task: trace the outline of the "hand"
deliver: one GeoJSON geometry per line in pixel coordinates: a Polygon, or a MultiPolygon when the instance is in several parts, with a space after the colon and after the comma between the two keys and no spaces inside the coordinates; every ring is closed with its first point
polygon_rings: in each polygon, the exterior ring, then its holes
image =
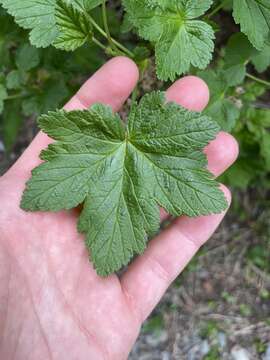
{"type": "MultiPolygon", "coordinates": [[[[223,214],[192,219],[184,217],[178,219],[152,241],[144,254],[136,259],[120,279],[114,275],[107,278],[99,278],[89,262],[82,236],[76,232],[76,225],[78,210],[56,213],[26,213],[19,208],[20,200],[26,181],[30,176],[31,169],[40,163],[38,156],[41,150],[47,146],[50,140],[45,134],[40,133],[16,163],[0,180],[0,197],[1,201],[0,220],[0,359],[28,360],[63,359],[71,360],[102,359],[117,360],[126,359],[139,333],[141,325],[157,304],[167,288],[183,269],[204,242],[212,235],[224,216],[223,214]]],[[[119,110],[132,91],[138,79],[138,70],[132,61],[126,58],[118,57],[110,61],[93,75],[65,107],[68,110],[88,108],[92,103],[101,102],[111,105],[114,110],[119,110]]],[[[202,80],[191,75],[176,82],[167,92],[167,98],[195,111],[200,111],[206,106],[209,98],[208,88],[202,80]]],[[[222,133],[205,149],[209,162],[209,169],[217,176],[232,164],[237,157],[238,149],[236,141],[228,134],[222,133]]],[[[230,192],[223,186],[224,192],[230,202],[230,192]]],[[[165,218],[166,214],[161,210],[161,218],[165,218]]]]}

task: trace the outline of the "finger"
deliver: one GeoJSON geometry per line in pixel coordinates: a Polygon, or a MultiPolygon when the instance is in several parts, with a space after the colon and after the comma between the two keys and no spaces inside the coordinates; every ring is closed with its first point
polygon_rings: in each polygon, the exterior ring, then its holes
{"type": "MultiPolygon", "coordinates": [[[[167,91],[167,100],[174,101],[186,108],[193,111],[202,111],[207,105],[209,101],[209,90],[205,82],[199,78],[194,76],[187,76],[175,82],[167,91]]],[[[238,145],[235,139],[230,134],[223,132],[218,134],[217,138],[210,143],[205,149],[208,160],[208,169],[216,176],[218,176],[234,162],[238,155],[238,145]]]]}
{"type": "MultiPolygon", "coordinates": [[[[65,110],[85,109],[97,102],[103,103],[111,106],[116,111],[120,109],[133,90],[138,80],[139,75],[137,67],[133,61],[125,57],[117,57],[107,62],[104,66],[103,66],[86,82],[72,99],[66,104],[65,110]]],[[[40,132],[33,141],[15,165],[12,170],[18,170],[22,169],[24,172],[28,172],[33,168],[38,165],[40,161],[38,157],[41,150],[46,147],[51,140],[49,137],[42,132],[40,132]]]]}
{"type": "MultiPolygon", "coordinates": [[[[217,177],[219,176],[234,163],[238,156],[239,151],[239,147],[237,142],[234,137],[229,134],[225,132],[220,132],[217,136],[215,140],[214,140],[206,147],[204,152],[207,156],[208,162],[208,170],[217,177]]],[[[167,219],[169,215],[164,209],[161,209],[161,222],[167,219]]]]}
{"type": "Polygon", "coordinates": [[[114,111],[118,111],[129,96],[133,90],[138,80],[139,76],[138,68],[134,62],[128,58],[120,56],[112,59],[103,66],[86,82],[72,99],[66,104],[65,109],[70,110],[87,108],[97,102],[109,105],[113,108],[114,111]]]}
{"type": "Polygon", "coordinates": [[[208,87],[204,81],[199,78],[195,76],[186,76],[175,82],[166,92],[166,96],[169,101],[173,101],[188,109],[192,111],[202,111],[207,105],[209,101],[209,91],[208,87]]]}
{"type": "MultiPolygon", "coordinates": [[[[155,239],[151,241],[148,248],[144,254],[136,259],[122,278],[122,286],[127,298],[132,304],[142,320],[146,318],[158,302],[170,284],[177,276],[196,252],[200,246],[209,238],[219,225],[225,214],[194,218],[181,217],[155,239]]],[[[167,99],[175,101],[191,110],[200,111],[207,105],[209,98],[209,92],[205,83],[197,77],[189,76],[178,81],[167,91],[167,99]]],[[[228,134],[222,132],[218,136],[205,150],[208,157],[209,169],[217,176],[234,162],[238,153],[238,147],[236,141],[228,134]],[[216,154],[225,149],[225,154],[216,154]]],[[[229,201],[230,201],[230,192],[225,188],[223,188],[229,201]]]]}
{"type": "MultiPolygon", "coordinates": [[[[193,111],[202,111],[207,105],[209,101],[209,91],[207,86],[204,81],[197,77],[193,76],[187,76],[175,82],[167,91],[166,96],[169,101],[174,101],[186,108],[193,111]]],[[[205,149],[205,154],[207,155],[209,171],[215,175],[216,177],[222,174],[222,172],[229,168],[236,159],[238,155],[238,144],[234,137],[229,134],[224,132],[220,132],[215,140],[212,141],[205,149]]],[[[161,212],[161,220],[164,220],[169,216],[163,209],[161,212]]]]}
{"type": "MultiPolygon", "coordinates": [[[[234,163],[238,156],[239,151],[239,147],[237,142],[233,136],[228,133],[224,132],[220,132],[217,136],[215,140],[214,140],[206,147],[204,152],[207,156],[208,162],[208,170],[217,177],[219,176],[234,163]]],[[[161,221],[166,220],[170,215],[162,208],[160,212],[161,221]]]]}
{"type": "Polygon", "coordinates": [[[221,132],[217,135],[216,139],[211,142],[205,149],[205,154],[207,155],[208,163],[208,167],[209,171],[217,177],[219,176],[234,163],[238,156],[239,151],[239,147],[237,141],[233,136],[225,132],[221,132]]]}

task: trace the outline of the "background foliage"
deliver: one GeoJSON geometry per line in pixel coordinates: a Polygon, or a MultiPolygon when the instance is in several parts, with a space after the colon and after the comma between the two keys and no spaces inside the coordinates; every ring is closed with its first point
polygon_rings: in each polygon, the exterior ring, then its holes
{"type": "MultiPolygon", "coordinates": [[[[210,86],[211,100],[206,112],[214,117],[225,131],[231,131],[240,143],[240,157],[237,163],[225,176],[224,182],[235,187],[244,189],[250,186],[259,185],[268,188],[269,184],[270,158],[270,115],[269,94],[270,84],[266,81],[270,64],[270,37],[255,8],[256,0],[252,0],[254,7],[250,15],[238,0],[214,1],[211,9],[203,17],[201,23],[211,25],[216,37],[214,58],[207,70],[200,70],[200,63],[196,67],[186,64],[186,70],[202,77],[210,86]],[[252,27],[252,16],[258,26],[252,27]],[[241,23],[240,29],[234,22],[241,23]],[[255,31],[258,27],[261,31],[255,31]]],[[[105,54],[93,43],[85,44],[73,52],[61,51],[52,46],[45,48],[37,48],[30,44],[27,31],[20,28],[2,7],[0,10],[0,135],[4,143],[6,154],[10,153],[26,117],[36,118],[40,114],[61,107],[82,82],[105,61],[105,54]]],[[[125,9],[135,10],[128,16],[123,14],[123,8],[118,0],[109,3],[108,15],[111,34],[125,44],[135,55],[135,59],[141,68],[145,70],[145,78],[151,73],[153,84],[165,89],[166,84],[158,81],[151,71],[151,59],[156,49],[157,75],[162,78],[175,77],[175,75],[169,75],[170,63],[164,70],[159,67],[159,56],[163,57],[159,43],[152,44],[137,37],[137,32],[147,40],[152,37],[147,31],[149,22],[137,21],[140,14],[144,9],[139,6],[132,8],[134,1],[124,0],[125,9]],[[165,71],[165,77],[160,73],[165,71]]],[[[102,27],[102,8],[98,7],[90,12],[95,21],[102,27]]],[[[194,17],[202,14],[212,1],[203,1],[204,6],[193,16],[189,15],[192,23],[194,17]]],[[[182,65],[175,72],[185,71],[182,65]]],[[[9,1],[4,0],[3,5],[8,7],[9,1]]],[[[158,28],[165,28],[165,24],[158,24],[158,28]]],[[[270,18],[270,12],[265,15],[266,19],[270,18]]],[[[57,47],[63,47],[58,40],[57,47]]],[[[102,2],[94,1],[94,6],[102,2]]],[[[151,19],[156,21],[153,12],[151,19]]],[[[174,55],[178,57],[177,48],[174,55]]],[[[31,42],[36,44],[32,37],[31,42]]]]}

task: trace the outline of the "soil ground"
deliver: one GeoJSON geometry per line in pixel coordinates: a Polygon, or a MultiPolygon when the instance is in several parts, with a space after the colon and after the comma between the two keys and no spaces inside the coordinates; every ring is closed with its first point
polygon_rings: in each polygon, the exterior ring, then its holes
{"type": "Polygon", "coordinates": [[[270,359],[270,274],[254,264],[251,254],[254,248],[262,246],[263,238],[270,235],[261,235],[255,230],[253,224],[240,221],[232,213],[208,243],[200,252],[188,268],[169,289],[158,307],[145,325],[142,333],[131,355],[129,360],[199,360],[203,359],[214,360],[220,359],[245,360],[270,359]]]}

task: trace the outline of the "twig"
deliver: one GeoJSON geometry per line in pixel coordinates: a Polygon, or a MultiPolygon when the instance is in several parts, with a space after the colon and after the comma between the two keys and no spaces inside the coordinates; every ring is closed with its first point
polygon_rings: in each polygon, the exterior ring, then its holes
{"type": "Polygon", "coordinates": [[[259,78],[251,74],[247,73],[246,76],[252,80],[257,82],[265,86],[270,88],[270,82],[267,81],[259,78]]]}
{"type": "Polygon", "coordinates": [[[270,276],[266,273],[261,270],[256,266],[250,262],[249,261],[248,266],[249,268],[254,271],[254,273],[260,276],[264,282],[265,284],[270,285],[270,276]]]}
{"type": "Polygon", "coordinates": [[[247,335],[251,333],[256,330],[263,329],[269,329],[270,331],[270,327],[263,322],[259,322],[259,323],[251,325],[250,325],[239,330],[233,332],[232,336],[242,336],[247,335]]]}

